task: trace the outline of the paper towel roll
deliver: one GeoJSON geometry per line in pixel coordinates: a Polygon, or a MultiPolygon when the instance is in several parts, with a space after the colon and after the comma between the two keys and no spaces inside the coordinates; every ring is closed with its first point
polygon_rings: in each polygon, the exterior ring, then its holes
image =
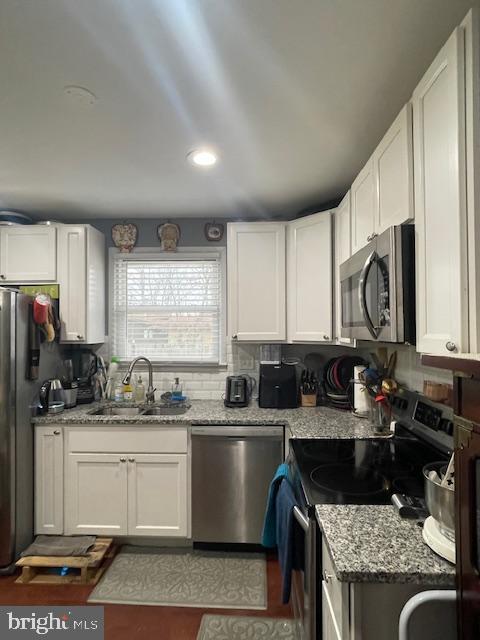
{"type": "Polygon", "coordinates": [[[365,416],[368,415],[370,402],[369,401],[368,393],[363,383],[360,379],[360,373],[365,370],[365,366],[358,365],[354,367],[354,410],[357,415],[365,416]]]}

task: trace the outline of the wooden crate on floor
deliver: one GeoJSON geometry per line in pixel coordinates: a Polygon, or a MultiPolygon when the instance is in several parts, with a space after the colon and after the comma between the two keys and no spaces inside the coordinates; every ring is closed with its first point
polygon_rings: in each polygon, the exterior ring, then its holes
{"type": "Polygon", "coordinates": [[[15,565],[22,568],[22,572],[15,583],[28,584],[66,584],[95,585],[105,570],[104,561],[112,544],[112,538],[97,538],[95,544],[87,556],[26,556],[19,559],[15,565]],[[51,572],[52,568],[62,568],[67,567],[70,571],[64,576],[51,572]]]}

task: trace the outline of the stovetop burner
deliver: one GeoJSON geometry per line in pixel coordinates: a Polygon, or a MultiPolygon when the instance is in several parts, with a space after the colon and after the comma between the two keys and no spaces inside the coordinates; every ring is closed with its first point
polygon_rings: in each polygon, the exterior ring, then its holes
{"type": "Polygon", "coordinates": [[[338,494],[339,498],[343,496],[361,496],[367,499],[370,497],[385,493],[388,489],[389,485],[387,478],[377,471],[365,466],[360,466],[339,463],[341,464],[325,464],[318,467],[311,472],[310,477],[312,481],[319,489],[338,494]]]}
{"type": "Polygon", "coordinates": [[[293,460],[291,465],[297,477],[294,483],[302,485],[306,501],[310,505],[329,503],[338,504],[389,504],[392,493],[403,493],[410,496],[423,497],[424,493],[422,469],[426,463],[443,458],[442,454],[435,448],[408,433],[389,438],[313,440],[292,439],[293,460]]]}

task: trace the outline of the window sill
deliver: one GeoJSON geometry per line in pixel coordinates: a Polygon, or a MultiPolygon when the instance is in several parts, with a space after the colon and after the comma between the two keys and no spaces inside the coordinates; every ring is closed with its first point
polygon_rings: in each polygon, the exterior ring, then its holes
{"type": "MultiPolygon", "coordinates": [[[[227,370],[228,366],[227,363],[198,363],[176,362],[169,362],[152,360],[151,362],[154,370],[169,371],[193,370],[196,372],[206,371],[207,372],[227,370]]],[[[144,361],[139,361],[137,365],[135,365],[135,370],[148,370],[148,367],[144,361]]],[[[121,359],[119,362],[120,367],[127,368],[132,360],[125,360],[121,359]]]]}

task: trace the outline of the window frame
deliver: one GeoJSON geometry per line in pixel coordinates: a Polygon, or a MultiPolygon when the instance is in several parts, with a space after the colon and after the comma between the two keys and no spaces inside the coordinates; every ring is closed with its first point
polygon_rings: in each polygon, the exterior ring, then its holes
{"type": "MultiPolygon", "coordinates": [[[[226,321],[227,306],[226,285],[226,247],[179,247],[176,252],[160,252],[157,247],[137,247],[130,253],[122,253],[115,247],[109,247],[108,279],[109,285],[108,321],[109,343],[109,351],[112,352],[113,347],[112,338],[113,334],[112,330],[113,320],[115,313],[114,286],[114,270],[115,262],[119,260],[125,261],[144,260],[160,261],[216,259],[220,264],[220,283],[221,293],[220,297],[219,362],[180,361],[172,360],[151,360],[152,364],[164,367],[187,368],[215,368],[227,366],[226,349],[227,338],[226,321]]],[[[128,364],[129,360],[119,356],[119,363],[128,364]]]]}

